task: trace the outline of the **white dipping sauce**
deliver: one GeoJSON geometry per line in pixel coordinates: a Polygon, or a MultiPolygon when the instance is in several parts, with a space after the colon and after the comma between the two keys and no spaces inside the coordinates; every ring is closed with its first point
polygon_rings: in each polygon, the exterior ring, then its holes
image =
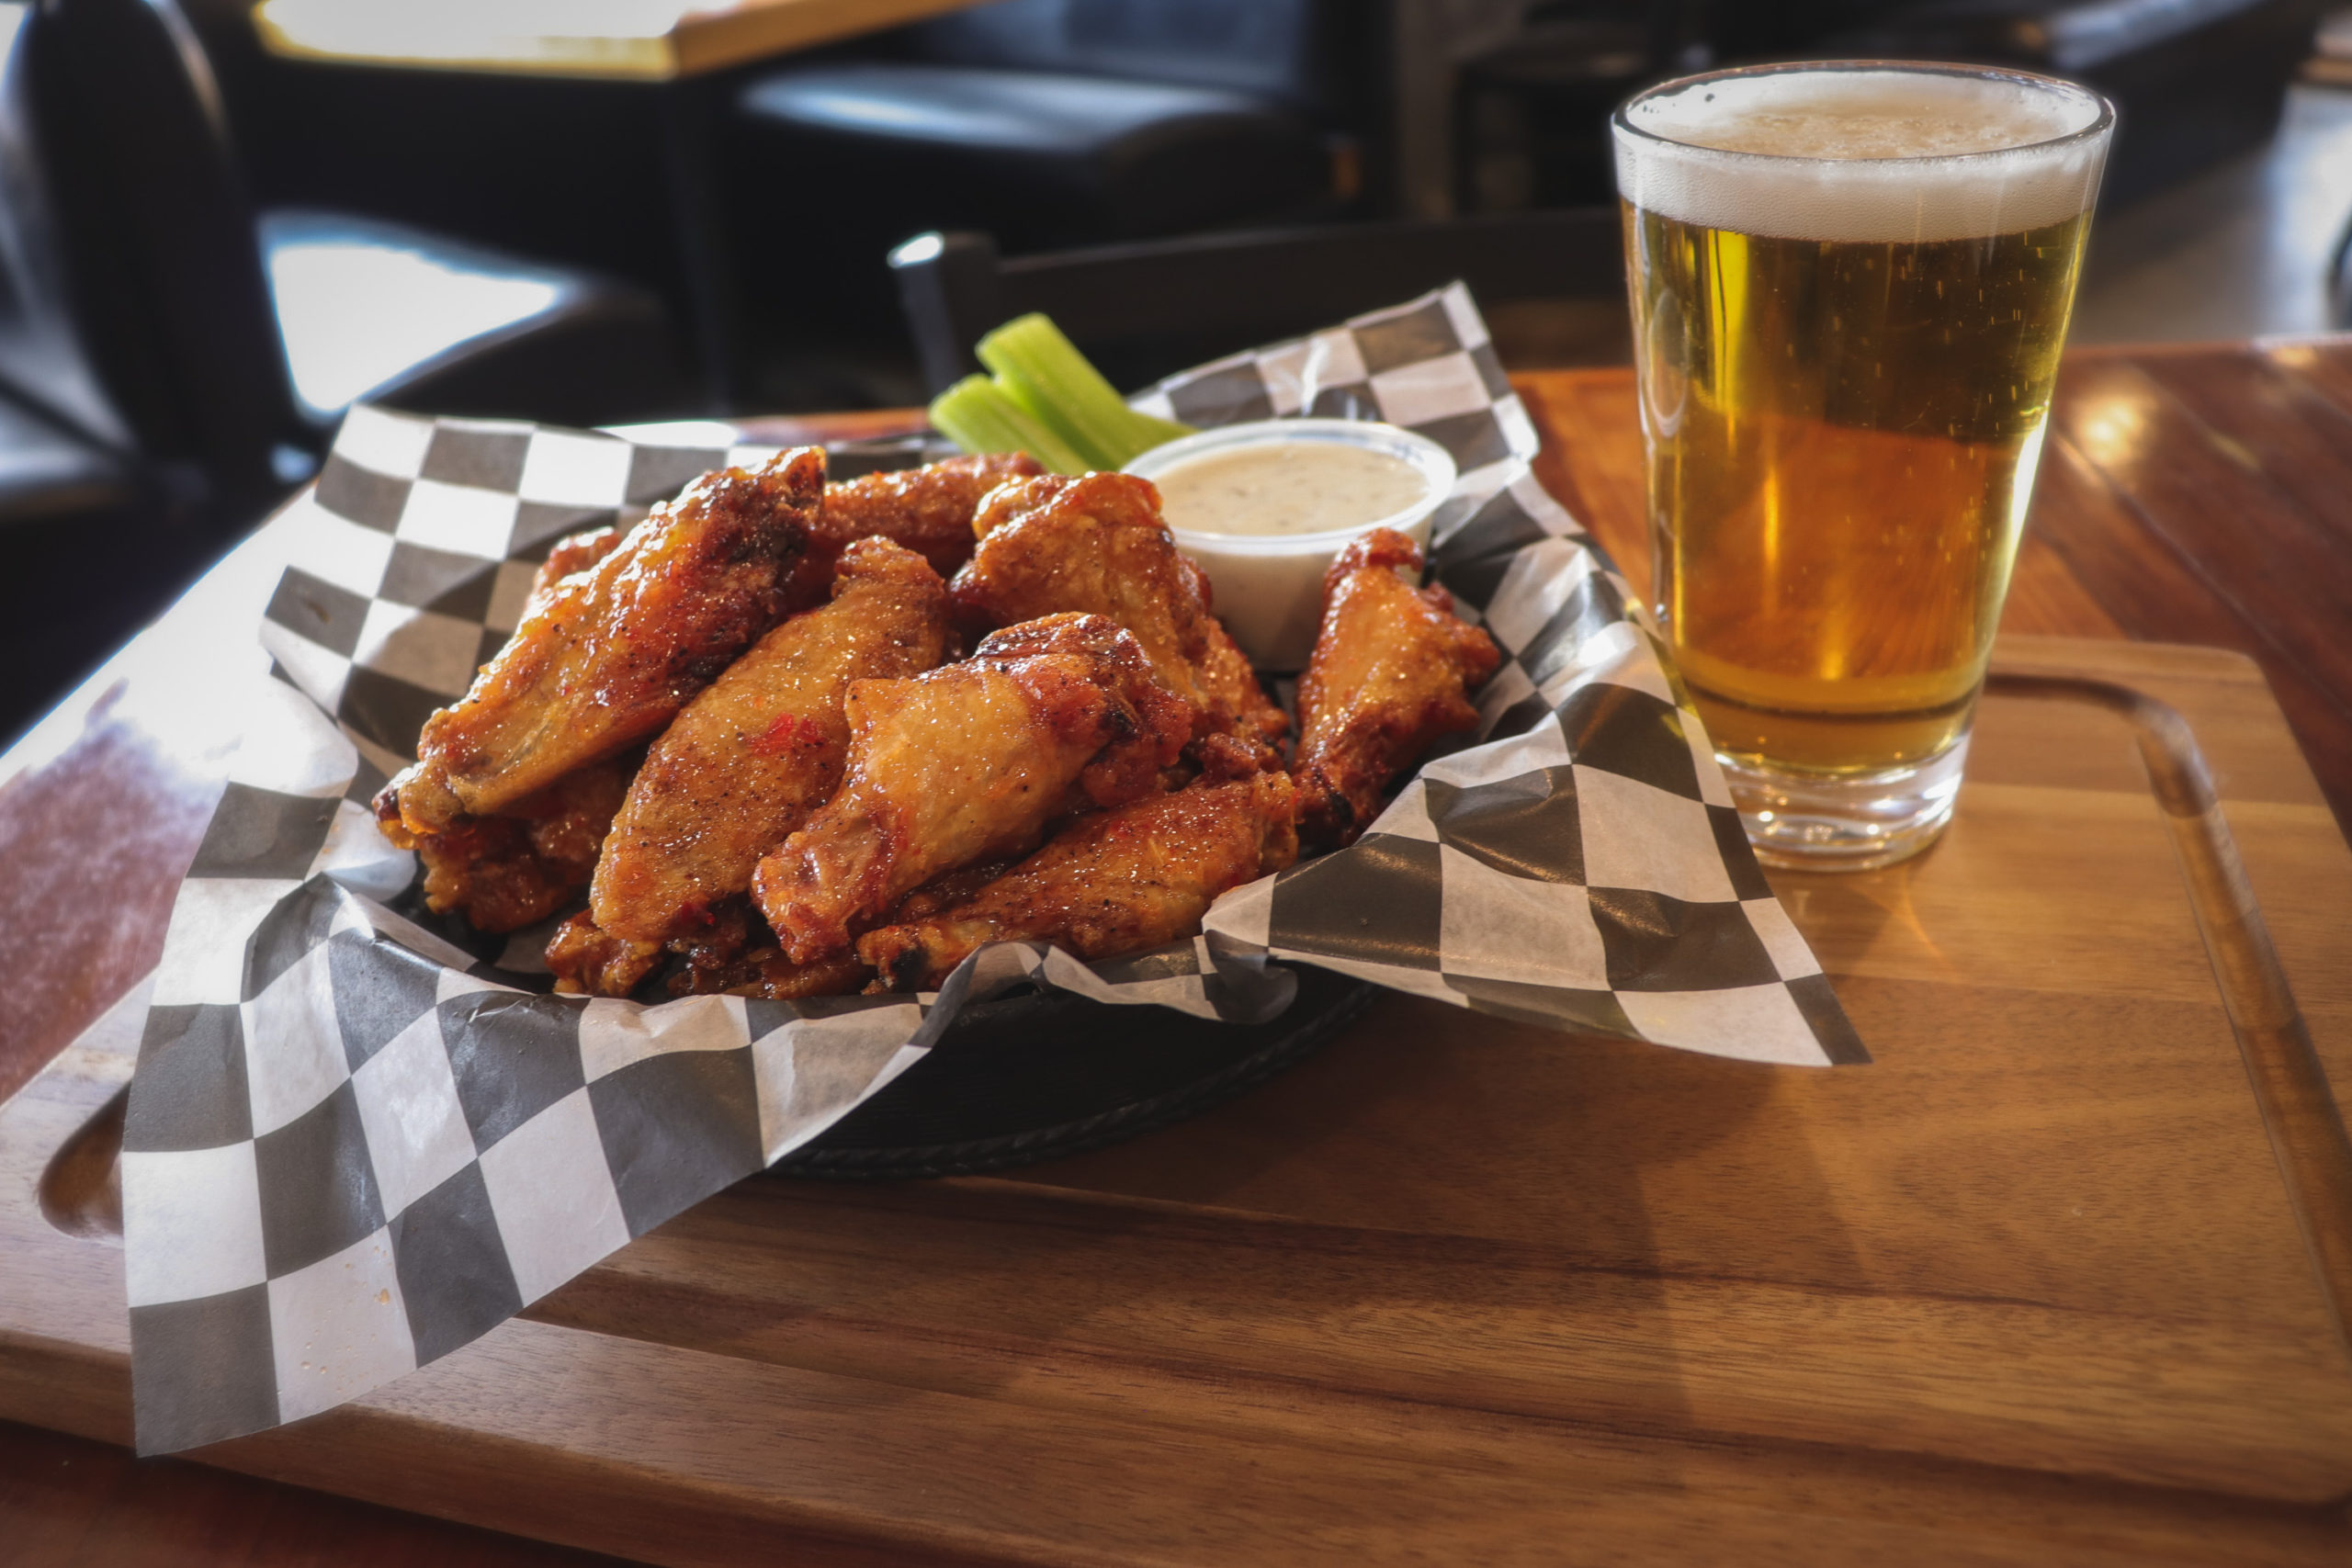
{"type": "Polygon", "coordinates": [[[1305,668],[1317,636],[1324,571],[1346,540],[1375,524],[1393,527],[1426,549],[1435,512],[1457,481],[1454,462],[1444,447],[1414,432],[1382,423],[1320,418],[1278,418],[1204,430],[1144,453],[1125,470],[1152,481],[1162,497],[1162,514],[1179,548],[1205,572],[1212,586],[1215,612],[1254,665],[1272,671],[1305,668]]]}
{"type": "Polygon", "coordinates": [[[1359,526],[1406,511],[1429,494],[1429,478],[1415,465],[1387,452],[1329,441],[1277,442],[1207,452],[1175,464],[1152,476],[1163,501],[1162,515],[1171,527],[1184,532],[1262,536],[1315,534],[1359,526]]]}

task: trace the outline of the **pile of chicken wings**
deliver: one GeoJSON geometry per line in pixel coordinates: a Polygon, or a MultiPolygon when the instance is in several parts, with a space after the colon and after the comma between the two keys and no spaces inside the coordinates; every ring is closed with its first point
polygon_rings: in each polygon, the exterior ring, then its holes
{"type": "Polygon", "coordinates": [[[1438,738],[1476,724],[1469,694],[1499,662],[1487,634],[1457,618],[1442,589],[1416,589],[1420,552],[1403,536],[1377,530],[1351,541],[1327,573],[1319,641],[1298,689],[1299,740],[1288,763],[1280,750],[1291,725],[1212,612],[1207,580],[1173,545],[1150,483],[1125,474],[1046,475],[1024,455],[959,457],[918,469],[830,483],[820,448],[704,475],[639,524],[561,540],[539,571],[518,628],[459,701],[427,721],[417,757],[374,801],[383,832],[422,858],[427,905],[492,933],[522,930],[589,898],[554,934],[546,955],[561,990],[601,995],[730,993],[775,998],[933,987],[974,949],[1003,938],[1049,942],[1090,961],[1143,952],[1193,934],[1217,896],[1317,850],[1350,843],[1377,812],[1385,789],[1438,738]]]}

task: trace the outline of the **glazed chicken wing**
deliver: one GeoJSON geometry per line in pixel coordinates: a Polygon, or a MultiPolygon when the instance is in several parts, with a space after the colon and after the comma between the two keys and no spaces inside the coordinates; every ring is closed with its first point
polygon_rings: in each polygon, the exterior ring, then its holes
{"type": "Polygon", "coordinates": [[[1115,806],[1152,792],[1192,733],[1195,711],[1157,682],[1135,637],[1099,615],[1057,615],[1010,627],[983,640],[970,659],[910,679],[855,682],[846,700],[852,739],[845,779],[839,793],[756,868],[753,895],[792,961],[805,964],[844,953],[855,931],[934,875],[985,857],[1021,852],[1035,843],[1050,821],[1076,808],[1115,806]]]}
{"type": "Polygon", "coordinates": [[[993,940],[1048,940],[1085,960],[1107,959],[1142,952],[1198,932],[1202,917],[1222,892],[1289,865],[1298,855],[1291,779],[1277,771],[1222,782],[1204,777],[1185,789],[1078,818],[1031,857],[961,902],[930,915],[873,931],[858,941],[857,954],[894,990],[933,987],[970,953],[993,940]]]}
{"type": "Polygon", "coordinates": [[[692,701],[651,748],[622,807],[595,874],[592,904],[595,924],[616,936],[641,942],[662,943],[705,924],[716,901],[747,890],[759,856],[778,845],[838,788],[850,739],[842,701],[852,681],[911,676],[936,666],[945,655],[949,630],[946,587],[921,555],[877,536],[854,543],[842,554],[828,604],[777,626],[692,701]]]}
{"type": "Polygon", "coordinates": [[[627,997],[663,960],[665,950],[661,943],[631,941],[599,929],[589,912],[582,910],[562,923],[550,939],[544,956],[560,993],[613,997],[627,997]]]}
{"type": "Polygon", "coordinates": [[[1451,596],[1441,587],[1417,591],[1396,575],[1398,566],[1419,570],[1422,555],[1407,536],[1379,528],[1349,542],[1326,573],[1322,621],[1311,662],[1297,689],[1301,738],[1294,767],[1301,834],[1313,842],[1334,846],[1351,843],[1376,816],[1385,786],[1440,736],[1475,728],[1478,715],[1465,695],[1497,669],[1500,655],[1487,634],[1453,615],[1451,596]]]}
{"type": "Polygon", "coordinates": [[[589,883],[599,852],[629,784],[629,767],[617,759],[586,765],[492,817],[459,816],[444,831],[416,840],[425,873],[423,888],[429,908],[441,913],[460,910],[478,931],[502,934],[550,917],[589,883]]]}
{"type": "Polygon", "coordinates": [[[669,983],[674,996],[727,994],[774,1000],[793,1000],[857,992],[871,977],[871,971],[861,961],[846,955],[806,964],[794,964],[774,944],[751,949],[723,964],[690,965],[669,983]]]}
{"type": "MultiPolygon", "coordinates": [[[[1194,663],[1194,674],[1208,710],[1218,716],[1223,732],[1252,740],[1269,749],[1277,747],[1291,727],[1288,716],[1267,696],[1248,660],[1220,621],[1210,615],[1205,617],[1203,652],[1194,663]]],[[[1196,580],[1199,597],[1204,610],[1211,603],[1211,589],[1205,576],[1192,561],[1183,562],[1196,580]]]]}
{"type": "Polygon", "coordinates": [[[958,612],[970,625],[998,626],[1063,611],[1104,615],[1132,632],[1164,686],[1201,710],[1203,734],[1247,733],[1271,745],[1287,729],[1287,718],[1266,697],[1242,655],[1210,612],[1205,578],[1179,553],[1159,514],[1159,496],[1148,481],[1124,473],[1093,473],[1078,477],[1049,475],[1005,485],[990,494],[974,525],[981,536],[974,556],[951,584],[958,612]]]}
{"type": "Polygon", "coordinates": [[[795,570],[790,593],[795,605],[820,603],[841,554],[859,538],[886,537],[921,554],[942,577],[949,576],[969,558],[975,544],[974,518],[984,498],[1002,482],[1040,473],[1039,464],[1025,453],[962,456],[912,469],[875,473],[827,485],[821,507],[812,521],[808,551],[795,570]]]}
{"type": "Polygon", "coordinates": [[[458,704],[434,713],[420,738],[418,761],[377,798],[378,818],[409,836],[439,832],[462,814],[490,815],[588,761],[614,753],[658,728],[783,613],[785,577],[806,547],[810,516],[821,496],[824,459],[818,448],[781,453],[756,470],[727,469],[704,476],[654,512],[590,569],[556,581],[458,704]]]}
{"type": "Polygon", "coordinates": [[[628,531],[615,525],[559,538],[551,547],[548,555],[535,572],[532,588],[518,623],[527,621],[543,610],[564,580],[594,568],[618,547],[628,531]]]}
{"type": "Polygon", "coordinates": [[[671,996],[729,994],[786,1000],[856,991],[871,978],[871,972],[850,954],[808,965],[795,964],[786,958],[746,897],[737,897],[715,908],[709,924],[690,937],[673,941],[669,947],[685,961],[667,982],[671,996]]]}

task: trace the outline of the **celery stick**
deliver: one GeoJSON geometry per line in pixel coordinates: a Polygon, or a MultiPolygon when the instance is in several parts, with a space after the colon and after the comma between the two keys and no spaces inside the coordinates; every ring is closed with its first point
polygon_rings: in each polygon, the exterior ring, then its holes
{"type": "Polygon", "coordinates": [[[1135,412],[1046,317],[1034,312],[1000,327],[980,341],[977,354],[1020,405],[1064,434],[1069,445],[1108,469],[1121,467],[1144,451],[1192,432],[1190,427],[1135,412]]]}
{"type": "Polygon", "coordinates": [[[953,386],[932,401],[928,412],[933,424],[967,451],[976,453],[1025,451],[1053,471],[1068,474],[1084,473],[1091,465],[1057,434],[1027,413],[987,377],[974,374],[953,386]]]}
{"type": "Polygon", "coordinates": [[[1083,458],[1089,470],[1113,470],[1122,466],[1107,450],[1094,443],[1054,397],[1015,377],[999,372],[991,384],[1015,405],[1083,458]]]}

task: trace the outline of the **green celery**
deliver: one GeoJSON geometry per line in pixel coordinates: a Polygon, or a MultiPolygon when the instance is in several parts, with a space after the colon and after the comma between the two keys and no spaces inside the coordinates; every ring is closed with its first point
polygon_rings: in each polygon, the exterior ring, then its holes
{"type": "Polygon", "coordinates": [[[1051,429],[1035,418],[988,377],[975,374],[958,382],[934,399],[927,411],[933,425],[970,453],[1025,451],[1056,473],[1080,474],[1095,466],[1051,429]]]}
{"type": "Polygon", "coordinates": [[[984,337],[977,346],[978,355],[1017,405],[1063,437],[1065,444],[1102,469],[1118,469],[1142,453],[1191,432],[1191,427],[1133,411],[1046,316],[1035,312],[1002,325],[984,337]]]}
{"type": "Polygon", "coordinates": [[[1011,376],[999,372],[990,384],[1028,416],[1048,431],[1082,458],[1088,470],[1112,470],[1123,466],[1089,437],[1053,398],[1011,376]]]}

